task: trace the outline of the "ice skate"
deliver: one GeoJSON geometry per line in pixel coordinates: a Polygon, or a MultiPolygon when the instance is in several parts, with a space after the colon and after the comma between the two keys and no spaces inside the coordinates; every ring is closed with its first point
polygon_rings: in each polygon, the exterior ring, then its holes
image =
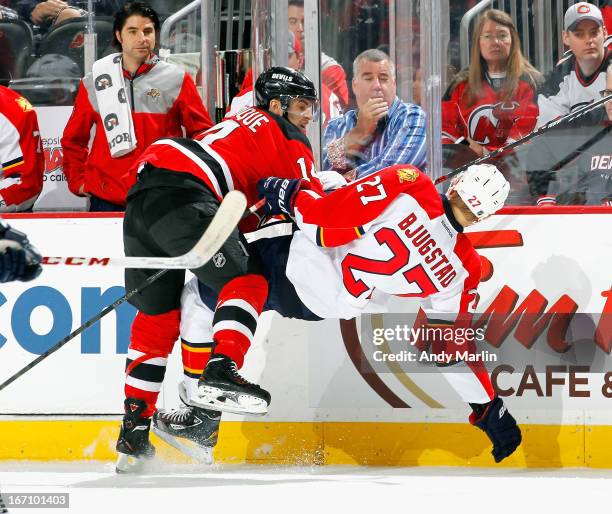
{"type": "Polygon", "coordinates": [[[210,409],[233,413],[261,416],[267,413],[271,399],[270,394],[259,386],[244,379],[237,371],[236,363],[229,358],[221,354],[214,354],[210,359],[198,384],[198,395],[190,400],[192,404],[206,409],[210,409]]]}
{"type": "Polygon", "coordinates": [[[141,417],[142,412],[146,409],[146,404],[144,400],[131,398],[127,398],[124,403],[125,413],[116,447],[118,454],[116,469],[116,473],[128,473],[141,471],[146,461],[152,459],[155,455],[155,447],[149,442],[149,432],[151,419],[141,417]]]}
{"type": "Polygon", "coordinates": [[[163,440],[181,452],[203,464],[213,464],[212,451],[217,442],[218,432],[221,416],[221,412],[190,406],[188,394],[182,381],[179,385],[179,394],[183,407],[173,410],[159,410],[154,414],[152,428],[154,433],[163,440]]]}

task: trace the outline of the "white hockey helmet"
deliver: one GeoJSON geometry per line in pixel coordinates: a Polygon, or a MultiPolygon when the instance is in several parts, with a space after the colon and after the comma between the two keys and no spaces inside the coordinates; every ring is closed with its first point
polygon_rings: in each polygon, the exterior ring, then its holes
{"type": "Polygon", "coordinates": [[[455,190],[470,210],[479,220],[488,217],[503,207],[504,203],[508,197],[510,186],[508,182],[496,166],[489,164],[480,164],[471,166],[455,178],[451,184],[450,190],[455,190]]]}

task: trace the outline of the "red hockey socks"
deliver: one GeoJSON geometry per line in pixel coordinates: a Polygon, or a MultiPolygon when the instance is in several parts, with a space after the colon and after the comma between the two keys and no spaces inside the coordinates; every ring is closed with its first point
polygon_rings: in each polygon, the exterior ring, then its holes
{"type": "Polygon", "coordinates": [[[132,326],[131,339],[126,364],[125,397],[143,399],[147,405],[141,416],[150,417],[154,414],[157,398],[161,389],[166,370],[167,358],[179,336],[180,310],[176,309],[163,314],[155,315],[147,315],[138,311],[132,326]]]}
{"type": "Polygon", "coordinates": [[[244,357],[250,346],[255,333],[259,316],[263,308],[268,292],[268,285],[266,279],[261,275],[249,274],[234,279],[227,283],[220,292],[213,320],[213,339],[215,343],[214,354],[222,354],[233,360],[239,369],[243,364],[244,357]]]}

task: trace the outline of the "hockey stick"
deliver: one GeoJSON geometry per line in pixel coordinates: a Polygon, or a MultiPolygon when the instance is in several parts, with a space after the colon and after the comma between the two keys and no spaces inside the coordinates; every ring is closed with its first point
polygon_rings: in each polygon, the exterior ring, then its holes
{"type": "MultiPolygon", "coordinates": [[[[42,264],[49,266],[57,265],[64,266],[114,266],[126,268],[153,269],[195,269],[201,267],[208,260],[203,257],[201,249],[209,244],[206,232],[195,246],[188,252],[180,256],[174,257],[88,257],[69,256],[57,257],[46,256],[42,258],[42,264]]],[[[246,215],[252,214],[262,206],[265,201],[263,198],[247,210],[246,215]]],[[[222,205],[226,205],[226,209],[231,209],[229,203],[235,202],[233,195],[229,198],[227,195],[222,205]]],[[[2,244],[0,241],[0,248],[2,244]]]]}
{"type": "Polygon", "coordinates": [[[593,146],[609,133],[612,128],[609,124],[599,131],[593,136],[570,154],[565,157],[550,168],[550,171],[557,171],[564,167],[571,162],[576,158],[582,154],[585,150],[593,146]]]}
{"type": "Polygon", "coordinates": [[[227,238],[240,218],[246,207],[246,200],[242,193],[231,191],[224,199],[216,215],[208,228],[193,248],[183,255],[172,257],[80,257],[73,256],[59,257],[43,257],[42,264],[47,265],[90,266],[118,266],[126,268],[155,269],[195,269],[200,267],[208,261],[216,251],[210,254],[209,248],[219,248],[227,238]]]}
{"type": "MultiPolygon", "coordinates": [[[[231,191],[224,198],[216,214],[204,234],[188,254],[195,251],[199,258],[199,267],[208,261],[214,256],[234,230],[243,216],[246,206],[246,198],[241,192],[231,191]]],[[[169,269],[161,269],[149,277],[137,287],[105,308],[99,313],[87,321],[1,384],[0,391],[9,385],[85,330],[94,324],[107,314],[141,291],[166,273],[169,269]]]]}
{"type": "Polygon", "coordinates": [[[468,167],[486,162],[495,158],[499,155],[525,143],[530,140],[540,136],[551,129],[556,127],[561,124],[573,121],[584,115],[605,103],[612,100],[612,94],[608,96],[584,106],[583,107],[545,124],[523,137],[488,154],[478,158],[459,167],[445,175],[439,176],[434,182],[435,186],[449,179],[466,170],[468,167]]]}

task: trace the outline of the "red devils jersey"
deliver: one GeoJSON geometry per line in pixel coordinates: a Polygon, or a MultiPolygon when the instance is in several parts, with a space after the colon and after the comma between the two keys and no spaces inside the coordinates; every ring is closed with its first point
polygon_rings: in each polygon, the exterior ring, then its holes
{"type": "Polygon", "coordinates": [[[130,187],[135,181],[136,173],[146,163],[158,168],[188,173],[203,181],[220,200],[229,190],[239,190],[246,194],[249,205],[256,203],[258,199],[256,184],[259,179],[271,176],[287,178],[299,178],[308,180],[315,191],[322,192],[321,184],[315,176],[315,168],[311,147],[306,137],[290,122],[268,111],[257,108],[250,108],[241,111],[192,139],[174,138],[161,139],[152,144],[143,154],[127,179],[130,187]]]}
{"type": "Polygon", "coordinates": [[[535,127],[538,115],[535,91],[528,82],[520,79],[516,95],[510,100],[503,101],[500,91],[495,91],[487,81],[483,81],[481,96],[476,102],[471,105],[467,103],[466,89],[468,85],[467,81],[460,82],[451,93],[447,92],[442,103],[442,117],[443,143],[456,143],[458,139],[468,137],[492,151],[524,136],[531,132],[535,127]]]}
{"type": "Polygon", "coordinates": [[[0,85],[0,211],[9,211],[22,210],[32,207],[42,189],[43,182],[44,164],[39,128],[35,111],[27,100],[15,92],[0,85]]]}
{"type": "Polygon", "coordinates": [[[480,259],[453,215],[448,200],[437,191],[429,178],[414,167],[396,164],[322,197],[311,191],[301,190],[295,202],[295,219],[301,230],[294,235],[287,267],[287,276],[294,286],[302,302],[315,314],[324,318],[350,318],[365,312],[385,312],[384,297],[389,295],[429,297],[430,312],[455,314],[469,312],[480,278],[480,259]]]}

